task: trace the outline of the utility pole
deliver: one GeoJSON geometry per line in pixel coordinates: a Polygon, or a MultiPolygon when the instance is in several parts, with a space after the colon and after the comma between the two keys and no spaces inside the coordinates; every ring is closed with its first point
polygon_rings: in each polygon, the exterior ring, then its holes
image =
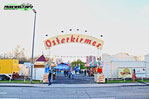
{"type": "Polygon", "coordinates": [[[34,50],[34,43],[35,35],[35,31],[36,19],[36,13],[37,13],[35,9],[33,9],[33,11],[35,14],[34,19],[34,23],[33,36],[32,49],[32,58],[31,71],[31,75],[30,82],[32,83],[33,70],[34,63],[33,62],[34,50]]]}

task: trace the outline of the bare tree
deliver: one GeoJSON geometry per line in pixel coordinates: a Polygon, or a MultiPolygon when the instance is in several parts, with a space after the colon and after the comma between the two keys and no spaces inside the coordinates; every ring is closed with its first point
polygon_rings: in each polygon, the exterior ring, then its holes
{"type": "Polygon", "coordinates": [[[20,52],[19,56],[21,60],[24,60],[25,58],[25,49],[23,47],[20,51],[20,52]]]}
{"type": "Polygon", "coordinates": [[[18,44],[15,49],[13,51],[13,57],[14,59],[18,59],[19,57],[20,52],[19,49],[20,51],[20,46],[18,44]]]}
{"type": "Polygon", "coordinates": [[[13,50],[12,55],[13,53],[13,58],[16,59],[25,60],[25,49],[20,47],[20,45],[17,45],[15,49],[13,50]]]}
{"type": "Polygon", "coordinates": [[[25,56],[25,49],[20,47],[18,44],[13,50],[7,53],[2,54],[0,55],[0,59],[16,59],[23,60],[27,60],[25,56]]]}
{"type": "Polygon", "coordinates": [[[13,58],[13,52],[11,51],[9,52],[8,53],[8,58],[11,58],[9,59],[13,58]]]}

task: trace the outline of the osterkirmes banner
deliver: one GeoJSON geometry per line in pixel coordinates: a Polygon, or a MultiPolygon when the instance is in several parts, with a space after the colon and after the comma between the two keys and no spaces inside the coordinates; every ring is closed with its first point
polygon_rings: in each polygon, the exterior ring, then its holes
{"type": "Polygon", "coordinates": [[[43,41],[46,49],[50,49],[52,47],[60,44],[73,43],[78,43],[90,45],[95,47],[100,50],[102,50],[102,49],[104,42],[103,40],[90,36],[81,34],[61,34],[63,35],[58,35],[47,39],[43,41]]]}

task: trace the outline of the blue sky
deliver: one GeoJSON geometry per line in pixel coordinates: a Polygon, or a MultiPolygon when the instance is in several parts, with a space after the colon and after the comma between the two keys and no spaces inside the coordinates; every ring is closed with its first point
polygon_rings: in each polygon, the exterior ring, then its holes
{"type": "MultiPolygon", "coordinates": [[[[34,13],[31,11],[26,12],[22,11],[4,11],[3,9],[4,5],[12,3],[20,4],[23,3],[31,3],[37,11],[36,37],[35,40],[35,56],[39,55],[43,52],[46,54],[48,54],[44,47],[43,42],[45,39],[53,36],[62,34],[61,31],[63,30],[65,34],[69,33],[73,34],[74,33],[90,35],[101,39],[105,41],[103,48],[102,53],[115,54],[121,52],[127,52],[134,55],[143,55],[149,53],[149,48],[148,44],[149,40],[148,38],[149,28],[149,0],[46,0],[42,1],[28,0],[14,0],[10,2],[9,0],[4,0],[6,1],[1,1],[0,8],[0,21],[1,33],[0,31],[1,36],[0,43],[1,47],[0,50],[0,54],[6,53],[13,50],[17,44],[26,49],[26,55],[31,56],[32,39],[33,25],[34,13]],[[72,32],[68,32],[71,27],[73,30],[72,32]],[[76,30],[78,27],[80,30],[78,33],[76,30]],[[104,35],[104,37],[100,38],[100,34],[104,35]],[[86,34],[84,30],[89,30],[86,34]],[[49,37],[44,37],[47,33],[49,37]]],[[[97,49],[93,47],[85,45],[79,44],[64,44],[66,45],[61,45],[51,48],[51,55],[57,55],[62,56],[60,55],[71,56],[76,56],[97,55],[97,49]]]]}

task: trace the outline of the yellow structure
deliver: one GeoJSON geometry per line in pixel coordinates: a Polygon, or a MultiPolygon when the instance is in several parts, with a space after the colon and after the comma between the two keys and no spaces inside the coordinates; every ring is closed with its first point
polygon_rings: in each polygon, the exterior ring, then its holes
{"type": "Polygon", "coordinates": [[[0,59],[0,74],[12,74],[14,71],[14,73],[18,73],[20,69],[19,66],[19,61],[14,59],[0,59]]]}

